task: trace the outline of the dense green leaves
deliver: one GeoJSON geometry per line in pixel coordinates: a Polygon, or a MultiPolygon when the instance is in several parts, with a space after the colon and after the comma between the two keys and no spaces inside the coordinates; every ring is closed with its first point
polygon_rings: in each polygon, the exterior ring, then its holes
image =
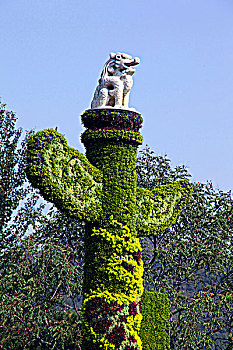
{"type": "MultiPolygon", "coordinates": [[[[144,279],[145,287],[160,292],[166,292],[170,300],[172,313],[171,322],[171,349],[233,349],[233,342],[230,335],[233,327],[232,313],[233,309],[233,293],[232,289],[233,277],[232,239],[233,223],[233,213],[232,209],[233,201],[230,192],[214,191],[211,181],[206,184],[193,183],[194,192],[192,198],[174,225],[163,233],[149,239],[143,239],[144,255],[144,279]],[[214,338],[217,342],[215,347],[213,343],[214,338]],[[150,248],[148,253],[148,244],[150,248]],[[224,339],[220,341],[220,337],[224,339]]],[[[156,157],[150,149],[146,147],[138,161],[138,185],[148,188],[162,184],[169,183],[180,178],[186,178],[190,176],[185,168],[179,168],[171,169],[169,160],[164,157],[156,157]]]]}
{"type": "MultiPolygon", "coordinates": [[[[1,151],[0,186],[5,190],[0,202],[1,218],[0,241],[1,254],[0,265],[0,301],[1,305],[0,312],[0,349],[62,349],[66,348],[73,349],[78,349],[80,340],[80,319],[77,296],[81,294],[82,280],[82,260],[83,256],[82,235],[83,226],[81,222],[68,219],[62,214],[51,207],[48,213],[44,211],[46,202],[38,203],[39,195],[26,183],[25,166],[25,145],[27,136],[20,142],[22,135],[22,130],[15,128],[16,118],[14,113],[6,111],[5,105],[0,104],[1,118],[0,137],[1,151]],[[29,238],[24,236],[29,234],[29,238]]],[[[31,136],[31,132],[26,135],[31,136]]]]}
{"type": "Polygon", "coordinates": [[[79,265],[75,265],[71,262],[76,253],[69,247],[60,246],[56,240],[47,239],[40,254],[37,254],[36,244],[31,237],[27,237],[21,245],[13,248],[1,261],[1,305],[0,318],[3,322],[0,329],[0,339],[3,344],[3,349],[15,349],[16,344],[19,349],[26,344],[35,345],[35,341],[49,345],[49,348],[56,349],[67,348],[68,344],[76,344],[80,338],[79,330],[80,324],[80,320],[76,317],[71,324],[65,315],[64,311],[69,315],[70,306],[64,306],[63,295],[67,295],[73,301],[73,308],[79,317],[79,311],[74,299],[76,295],[81,294],[82,269],[79,265]]]}
{"type": "Polygon", "coordinates": [[[0,249],[3,245],[8,236],[7,232],[3,233],[7,224],[11,218],[14,210],[18,205],[20,200],[23,199],[26,194],[26,190],[22,186],[25,181],[25,174],[22,176],[22,170],[24,166],[24,142],[21,143],[20,149],[18,149],[18,145],[22,130],[20,129],[15,130],[16,117],[13,112],[6,111],[5,105],[1,104],[0,113],[0,185],[0,249]]]}

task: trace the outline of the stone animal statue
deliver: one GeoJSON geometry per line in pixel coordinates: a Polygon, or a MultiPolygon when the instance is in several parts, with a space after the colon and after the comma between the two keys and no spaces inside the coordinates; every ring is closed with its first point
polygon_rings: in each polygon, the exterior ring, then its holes
{"type": "Polygon", "coordinates": [[[110,58],[105,64],[99,80],[99,84],[96,89],[94,95],[91,105],[92,109],[99,107],[103,107],[108,106],[116,108],[124,109],[128,109],[129,95],[130,91],[132,87],[133,83],[132,75],[135,73],[135,69],[131,67],[140,64],[140,60],[137,56],[133,59],[129,54],[119,53],[110,53],[110,58]]]}

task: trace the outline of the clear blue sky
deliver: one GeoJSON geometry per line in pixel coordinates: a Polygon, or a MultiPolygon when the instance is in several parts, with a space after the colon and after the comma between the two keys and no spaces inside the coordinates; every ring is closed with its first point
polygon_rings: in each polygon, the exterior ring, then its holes
{"type": "Polygon", "coordinates": [[[144,140],[140,150],[147,144],[158,154],[168,154],[173,166],[185,164],[193,177],[191,181],[205,182],[212,179],[214,187],[226,191],[233,190],[233,4],[233,0],[146,0],[142,1],[120,0],[0,0],[0,45],[1,49],[0,70],[0,97],[9,109],[15,111],[19,118],[17,125],[29,130],[34,127],[36,131],[46,128],[58,126],[58,131],[65,135],[69,145],[84,153],[84,148],[80,141],[80,135],[84,130],[80,122],[80,115],[85,109],[90,108],[90,103],[103,66],[110,52],[124,52],[140,57],[141,61],[134,76],[134,85],[131,93],[130,106],[141,112],[145,122],[141,130],[144,140]]]}

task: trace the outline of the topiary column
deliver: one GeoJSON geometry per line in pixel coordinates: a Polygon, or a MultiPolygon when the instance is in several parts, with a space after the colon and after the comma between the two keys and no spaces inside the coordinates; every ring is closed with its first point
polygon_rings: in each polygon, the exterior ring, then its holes
{"type": "Polygon", "coordinates": [[[84,278],[83,284],[82,327],[83,340],[82,349],[120,349],[125,350],[144,349],[169,349],[170,333],[168,299],[148,297],[148,293],[143,296],[144,304],[140,305],[143,292],[143,272],[142,249],[138,237],[155,235],[172,225],[190,198],[192,190],[187,180],[180,180],[171,185],[165,185],[151,191],[137,187],[136,162],[137,148],[142,142],[142,137],[139,131],[143,121],[139,113],[121,109],[106,108],[87,110],[82,116],[82,123],[87,129],[80,137],[86,149],[86,156],[68,146],[64,137],[53,129],[42,130],[34,135],[28,142],[27,159],[28,166],[27,175],[33,186],[39,189],[42,196],[68,215],[86,222],[84,278]],[[148,306],[151,299],[156,308],[150,307],[151,312],[157,315],[151,329],[151,320],[148,316],[148,306]]]}
{"type": "Polygon", "coordinates": [[[140,301],[143,291],[143,263],[141,259],[141,248],[136,230],[136,185],[137,181],[136,168],[137,147],[142,143],[142,137],[138,131],[141,126],[142,118],[139,114],[120,110],[87,110],[82,116],[83,125],[88,128],[82,135],[81,139],[85,146],[87,159],[103,173],[103,179],[102,216],[98,222],[87,226],[85,237],[85,263],[83,289],[84,298],[82,314],[83,319],[83,334],[85,338],[83,349],[99,349],[101,344],[107,349],[136,349],[141,347],[141,341],[138,334],[142,317],[140,301]]]}

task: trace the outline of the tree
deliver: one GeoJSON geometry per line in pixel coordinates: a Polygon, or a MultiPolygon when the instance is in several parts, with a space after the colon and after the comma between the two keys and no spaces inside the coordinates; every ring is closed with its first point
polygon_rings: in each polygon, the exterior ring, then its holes
{"type": "Polygon", "coordinates": [[[7,111],[5,104],[0,104],[0,142],[1,146],[0,155],[1,162],[0,167],[0,184],[1,188],[0,207],[0,246],[1,250],[0,271],[1,280],[0,287],[0,349],[41,349],[47,346],[51,349],[72,348],[79,348],[80,335],[76,295],[80,294],[82,282],[82,272],[79,267],[80,259],[82,252],[82,246],[77,238],[77,231],[80,235],[82,231],[82,224],[68,219],[52,207],[47,215],[43,212],[47,202],[37,204],[40,197],[26,182],[25,167],[25,144],[32,133],[30,131],[20,144],[23,129],[15,129],[17,119],[14,113],[7,111]],[[64,296],[68,294],[69,298],[69,303],[64,296]],[[30,236],[25,238],[29,232],[30,236]]]}
{"type": "MultiPolygon", "coordinates": [[[[213,189],[211,181],[206,184],[193,183],[194,192],[191,200],[182,212],[175,224],[169,229],[155,237],[143,239],[144,264],[145,272],[145,288],[167,293],[171,306],[171,349],[213,349],[213,340],[217,341],[215,349],[233,349],[232,329],[233,325],[232,309],[233,303],[232,235],[233,229],[233,216],[231,192],[225,193],[213,189]],[[145,252],[149,245],[149,253],[145,252]]],[[[152,151],[147,147],[139,158],[137,167],[138,179],[138,185],[150,189],[183,178],[187,178],[191,176],[184,166],[171,169],[170,162],[166,157],[154,156],[152,151]]]]}
{"type": "Polygon", "coordinates": [[[25,179],[25,175],[22,171],[24,164],[23,150],[25,143],[21,143],[21,149],[17,149],[22,130],[20,129],[15,130],[15,126],[16,118],[13,112],[6,111],[5,105],[1,104],[0,115],[0,154],[1,158],[0,169],[0,233],[1,237],[0,248],[5,248],[14,238],[14,234],[12,238],[12,232],[6,229],[7,224],[11,219],[14,209],[18,206],[20,201],[25,197],[28,192],[23,186],[25,179]]]}

